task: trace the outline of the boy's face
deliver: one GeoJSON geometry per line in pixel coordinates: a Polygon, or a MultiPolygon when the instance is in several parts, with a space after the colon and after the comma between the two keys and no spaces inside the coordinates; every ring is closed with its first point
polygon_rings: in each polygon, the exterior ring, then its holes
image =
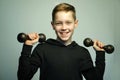
{"type": "Polygon", "coordinates": [[[55,30],[58,40],[59,39],[65,42],[70,41],[71,41],[72,35],[74,31],[75,27],[77,27],[78,23],[78,21],[76,20],[74,20],[73,15],[74,14],[70,11],[67,12],[63,11],[59,11],[61,12],[57,12],[55,16],[54,22],[52,22],[53,29],[55,30]]]}

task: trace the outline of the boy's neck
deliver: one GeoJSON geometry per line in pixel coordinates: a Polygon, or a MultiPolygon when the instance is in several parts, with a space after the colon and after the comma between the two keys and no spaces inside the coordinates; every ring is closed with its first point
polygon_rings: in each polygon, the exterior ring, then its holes
{"type": "Polygon", "coordinates": [[[62,43],[66,46],[72,43],[72,40],[70,39],[67,41],[62,41],[61,39],[57,38],[56,40],[60,41],[62,43]]]}

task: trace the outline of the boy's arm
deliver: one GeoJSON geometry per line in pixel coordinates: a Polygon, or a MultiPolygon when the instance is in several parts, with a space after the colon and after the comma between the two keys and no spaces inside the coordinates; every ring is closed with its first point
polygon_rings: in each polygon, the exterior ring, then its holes
{"type": "Polygon", "coordinates": [[[31,65],[30,61],[31,57],[31,54],[32,46],[28,45],[25,45],[24,43],[23,47],[20,58],[19,59],[19,63],[17,77],[18,75],[18,80],[30,80],[33,76],[36,71],[37,71],[38,67],[31,65]]]}
{"type": "Polygon", "coordinates": [[[87,80],[103,80],[104,73],[105,69],[105,52],[103,51],[96,51],[96,60],[95,65],[96,63],[95,67],[91,68],[87,70],[83,71],[83,74],[86,79],[87,80]]]}
{"type": "Polygon", "coordinates": [[[20,58],[19,59],[18,74],[18,80],[30,80],[33,76],[37,70],[38,68],[37,64],[38,66],[38,64],[33,61],[35,60],[32,60],[32,58],[38,61],[40,61],[37,59],[40,59],[36,56],[37,53],[34,49],[34,52],[32,54],[36,55],[34,57],[31,56],[32,46],[33,45],[38,42],[39,38],[39,35],[36,33],[29,33],[31,34],[26,34],[29,36],[30,40],[26,40],[23,46],[23,47],[20,58]]]}

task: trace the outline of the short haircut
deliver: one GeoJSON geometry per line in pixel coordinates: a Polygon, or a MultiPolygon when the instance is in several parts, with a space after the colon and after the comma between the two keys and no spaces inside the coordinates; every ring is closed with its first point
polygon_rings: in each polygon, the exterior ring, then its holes
{"type": "Polygon", "coordinates": [[[73,12],[73,17],[75,21],[76,19],[76,12],[75,7],[67,3],[61,3],[57,5],[56,5],[54,9],[53,8],[52,17],[52,21],[56,20],[55,19],[55,16],[57,12],[62,11],[68,12],[69,11],[73,12]]]}

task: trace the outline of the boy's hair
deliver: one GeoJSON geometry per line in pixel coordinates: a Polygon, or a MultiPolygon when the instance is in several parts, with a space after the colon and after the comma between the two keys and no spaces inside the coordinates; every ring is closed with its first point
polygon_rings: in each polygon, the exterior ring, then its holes
{"type": "Polygon", "coordinates": [[[53,8],[52,17],[52,21],[56,20],[55,19],[55,16],[57,12],[62,11],[69,12],[67,11],[72,11],[73,13],[73,17],[75,21],[76,19],[76,12],[74,6],[71,5],[67,3],[63,3],[56,5],[54,9],[53,8]]]}

